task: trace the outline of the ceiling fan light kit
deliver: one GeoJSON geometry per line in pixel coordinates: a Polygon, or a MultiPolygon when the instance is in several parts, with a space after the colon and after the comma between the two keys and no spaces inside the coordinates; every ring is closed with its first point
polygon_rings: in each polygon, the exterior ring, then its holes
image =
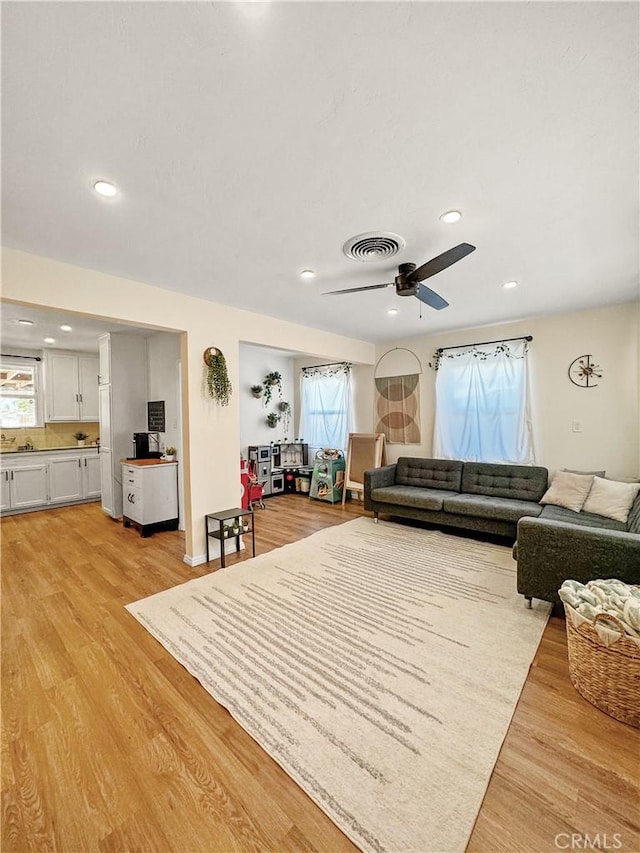
{"type": "Polygon", "coordinates": [[[326,293],[322,295],[335,295],[380,289],[395,286],[397,296],[413,296],[438,311],[448,306],[448,302],[433,290],[421,282],[437,274],[462,259],[475,250],[476,246],[466,243],[462,243],[417,267],[415,263],[403,263],[399,265],[397,274],[393,282],[339,290],[326,293]]]}

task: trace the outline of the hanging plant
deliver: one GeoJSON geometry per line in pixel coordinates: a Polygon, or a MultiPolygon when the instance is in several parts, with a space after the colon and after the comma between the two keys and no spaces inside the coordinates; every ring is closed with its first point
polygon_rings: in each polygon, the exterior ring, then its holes
{"type": "Polygon", "coordinates": [[[267,415],[266,420],[269,427],[274,428],[276,427],[278,423],[281,419],[281,415],[275,412],[272,412],[267,415]]]}
{"type": "Polygon", "coordinates": [[[282,422],[285,436],[288,435],[291,416],[292,409],[290,403],[286,401],[282,401],[278,404],[278,408],[282,422]]]}
{"type": "Polygon", "coordinates": [[[232,385],[229,379],[225,357],[219,349],[211,346],[204,351],[203,358],[207,369],[206,376],[207,389],[209,396],[224,406],[228,405],[232,391],[232,385]]]}
{"type": "Polygon", "coordinates": [[[260,398],[262,395],[264,391],[264,387],[261,385],[254,385],[250,388],[252,395],[256,398],[260,398]]]}
{"type": "Polygon", "coordinates": [[[282,399],[282,375],[276,371],[267,374],[263,382],[264,388],[264,403],[266,407],[269,404],[272,398],[275,389],[277,389],[279,398],[282,399]]]}

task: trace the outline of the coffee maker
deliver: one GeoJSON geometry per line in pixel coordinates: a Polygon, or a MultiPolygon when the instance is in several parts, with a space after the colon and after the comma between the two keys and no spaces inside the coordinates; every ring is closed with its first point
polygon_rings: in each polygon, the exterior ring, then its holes
{"type": "Polygon", "coordinates": [[[134,454],[133,458],[138,459],[159,458],[163,455],[159,449],[159,438],[158,433],[142,432],[133,433],[134,454]],[[153,441],[157,449],[153,452],[150,448],[153,441]]]}

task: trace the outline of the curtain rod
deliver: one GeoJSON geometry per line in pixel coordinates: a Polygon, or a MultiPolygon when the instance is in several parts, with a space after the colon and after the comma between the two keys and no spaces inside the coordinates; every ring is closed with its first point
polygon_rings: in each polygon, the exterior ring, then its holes
{"type": "Polygon", "coordinates": [[[17,358],[21,359],[34,360],[38,362],[42,361],[41,357],[29,356],[17,355],[2,353],[0,353],[0,357],[5,358],[17,358]]]}
{"type": "Polygon", "coordinates": [[[487,345],[501,343],[524,340],[529,342],[533,340],[533,336],[525,336],[506,339],[502,339],[490,341],[479,342],[461,345],[437,348],[439,352],[452,349],[462,348],[487,345]]]}
{"type": "Polygon", "coordinates": [[[306,366],[301,368],[301,370],[311,369],[328,366],[347,365],[351,364],[345,361],[343,362],[337,362],[306,366]]]}

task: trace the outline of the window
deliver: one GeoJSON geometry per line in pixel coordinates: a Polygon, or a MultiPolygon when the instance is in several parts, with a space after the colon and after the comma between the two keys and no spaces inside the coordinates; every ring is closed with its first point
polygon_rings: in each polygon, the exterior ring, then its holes
{"type": "Polygon", "coordinates": [[[39,374],[37,362],[19,364],[3,360],[0,364],[0,428],[24,428],[35,427],[40,424],[39,411],[39,374]]]}
{"type": "Polygon", "coordinates": [[[300,433],[311,448],[335,448],[345,450],[349,433],[352,429],[351,401],[350,364],[342,363],[301,369],[301,410],[300,433]]]}
{"type": "Polygon", "coordinates": [[[534,458],[529,413],[527,359],[527,340],[513,342],[500,342],[497,346],[477,345],[441,351],[437,359],[436,408],[434,439],[434,455],[441,458],[502,463],[533,464],[534,458]]]}

